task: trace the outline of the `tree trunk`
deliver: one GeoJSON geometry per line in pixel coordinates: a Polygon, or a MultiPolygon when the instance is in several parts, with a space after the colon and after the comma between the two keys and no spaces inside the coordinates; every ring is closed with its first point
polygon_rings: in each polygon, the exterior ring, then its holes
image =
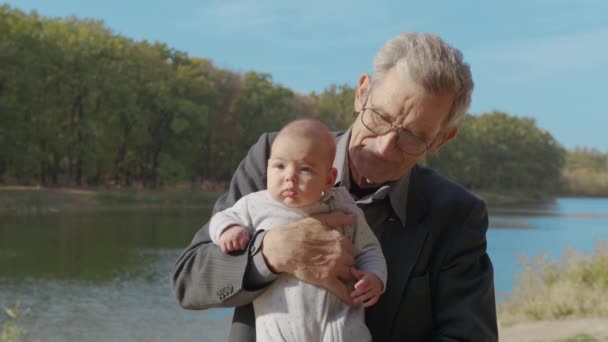
{"type": "Polygon", "coordinates": [[[77,136],[77,147],[76,174],[76,184],[80,187],[82,184],[83,157],[84,139],[84,134],[83,130],[84,120],[84,106],[83,101],[84,95],[82,95],[78,104],[78,113],[77,136]]]}
{"type": "Polygon", "coordinates": [[[73,143],[71,137],[74,132],[76,128],[76,113],[78,109],[78,104],[80,101],[80,95],[78,95],[73,103],[72,108],[70,115],[70,134],[68,135],[67,156],[67,185],[71,185],[72,181],[72,174],[73,152],[73,143]]]}

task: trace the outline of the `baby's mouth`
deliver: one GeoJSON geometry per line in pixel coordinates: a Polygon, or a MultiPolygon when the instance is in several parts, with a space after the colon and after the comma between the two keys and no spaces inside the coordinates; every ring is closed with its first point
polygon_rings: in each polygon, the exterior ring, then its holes
{"type": "Polygon", "coordinates": [[[290,188],[282,191],[281,193],[283,197],[295,197],[297,193],[296,192],[294,189],[290,188]]]}

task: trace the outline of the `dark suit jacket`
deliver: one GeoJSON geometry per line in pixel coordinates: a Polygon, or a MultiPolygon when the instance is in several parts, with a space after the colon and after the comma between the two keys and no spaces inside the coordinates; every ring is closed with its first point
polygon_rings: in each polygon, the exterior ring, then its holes
{"type": "MultiPolygon", "coordinates": [[[[487,211],[483,202],[458,185],[424,167],[416,166],[410,172],[405,228],[395,215],[382,222],[369,222],[372,226],[380,224],[383,228],[381,243],[388,265],[388,281],[386,290],[377,304],[366,310],[366,322],[375,341],[498,341],[492,264],[486,252],[487,211]]],[[[243,283],[249,252],[234,256],[225,254],[212,244],[206,225],[198,231],[190,245],[177,260],[172,276],[172,287],[181,306],[190,309],[204,309],[216,307],[236,307],[231,332],[230,341],[254,341],[255,332],[252,299],[264,289],[247,289],[243,283]]],[[[228,207],[245,194],[266,188],[266,165],[274,135],[264,134],[251,149],[234,174],[229,191],[216,202],[214,213],[228,207]]]]}

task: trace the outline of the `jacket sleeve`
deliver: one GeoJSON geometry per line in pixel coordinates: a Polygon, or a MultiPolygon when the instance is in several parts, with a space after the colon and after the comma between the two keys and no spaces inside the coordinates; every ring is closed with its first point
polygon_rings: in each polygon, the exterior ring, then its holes
{"type": "Polygon", "coordinates": [[[449,250],[443,260],[439,274],[435,281],[434,288],[433,308],[434,314],[434,341],[498,341],[496,310],[493,277],[493,268],[487,252],[486,232],[488,225],[488,218],[485,204],[481,201],[477,201],[463,225],[451,242],[449,250]]]}
{"type": "Polygon", "coordinates": [[[383,254],[381,245],[368,223],[363,212],[356,204],[344,188],[340,188],[342,198],[348,208],[347,212],[355,214],[357,218],[356,224],[354,225],[353,244],[355,250],[356,256],[355,260],[357,269],[373,273],[379,277],[382,282],[383,288],[383,292],[386,288],[387,276],[387,266],[385,258],[383,254]]]}
{"type": "MultiPolygon", "coordinates": [[[[206,309],[216,307],[227,307],[240,306],[250,303],[262,290],[249,291],[243,288],[244,278],[249,260],[249,248],[236,254],[225,254],[211,240],[207,223],[197,232],[189,246],[184,250],[175,263],[171,278],[171,286],[178,302],[183,308],[192,309],[206,309]]],[[[266,166],[270,151],[271,135],[263,134],[239,165],[232,178],[229,190],[217,200],[214,206],[213,214],[232,206],[238,199],[247,194],[261,190],[266,189],[266,166]]]]}

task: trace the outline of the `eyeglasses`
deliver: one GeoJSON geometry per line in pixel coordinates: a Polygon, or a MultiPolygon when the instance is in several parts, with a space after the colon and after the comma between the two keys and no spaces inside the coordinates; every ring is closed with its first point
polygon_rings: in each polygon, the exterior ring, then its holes
{"type": "Polygon", "coordinates": [[[409,130],[405,128],[395,124],[385,115],[372,108],[371,106],[366,106],[372,89],[370,89],[363,105],[362,112],[360,116],[362,124],[370,131],[375,134],[381,136],[385,135],[393,131],[397,133],[397,138],[396,142],[397,146],[403,153],[415,156],[419,156],[425,153],[435,141],[435,137],[429,145],[423,138],[417,136],[409,130]]]}

